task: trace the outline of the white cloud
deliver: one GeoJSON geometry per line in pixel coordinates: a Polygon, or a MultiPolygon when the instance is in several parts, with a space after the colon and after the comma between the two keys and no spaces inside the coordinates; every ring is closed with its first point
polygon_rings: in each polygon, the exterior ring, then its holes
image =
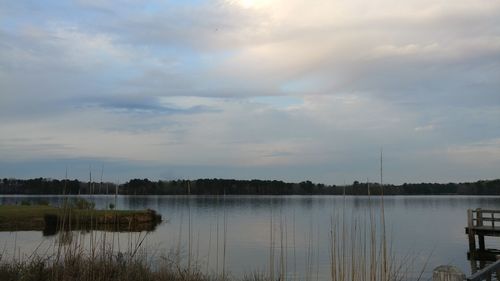
{"type": "Polygon", "coordinates": [[[498,138],[460,145],[455,145],[448,148],[447,153],[451,160],[458,163],[472,166],[475,165],[481,167],[487,167],[491,170],[491,165],[497,166],[500,162],[500,138],[498,138]]]}
{"type": "Polygon", "coordinates": [[[418,132],[432,131],[436,129],[436,127],[433,123],[422,126],[415,127],[414,130],[418,132]]]}
{"type": "Polygon", "coordinates": [[[221,1],[197,3],[150,1],[127,1],[118,6],[113,1],[80,1],[66,4],[64,13],[47,3],[35,16],[28,5],[4,3],[6,23],[0,30],[0,105],[1,129],[0,156],[11,161],[62,158],[106,158],[159,165],[278,168],[301,166],[302,175],[288,174],[288,178],[307,177],[312,173],[317,179],[339,182],[333,176],[353,177],[373,173],[365,159],[381,146],[397,154],[394,181],[404,181],[412,171],[403,169],[427,162],[422,155],[435,160],[442,155],[445,163],[429,164],[429,175],[447,165],[458,171],[475,168],[482,159],[498,168],[495,140],[499,138],[500,10],[499,1],[412,1],[380,0],[368,3],[364,1],[315,1],[283,0],[221,1]]]}

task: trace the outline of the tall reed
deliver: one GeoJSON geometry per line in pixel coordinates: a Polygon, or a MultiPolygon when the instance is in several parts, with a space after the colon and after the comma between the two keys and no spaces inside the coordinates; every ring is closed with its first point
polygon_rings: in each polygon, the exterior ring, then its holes
{"type": "MultiPolygon", "coordinates": [[[[200,233],[192,224],[197,225],[189,208],[187,216],[187,227],[183,225],[184,215],[181,213],[177,245],[168,255],[157,256],[145,247],[148,237],[147,233],[127,234],[124,242],[119,240],[125,234],[107,233],[103,231],[92,231],[86,235],[75,231],[60,231],[54,252],[50,254],[34,255],[28,258],[11,261],[0,261],[0,276],[10,276],[8,280],[92,281],[109,280],[173,280],[194,281],[199,280],[226,281],[236,279],[229,274],[228,261],[229,217],[224,204],[222,221],[217,215],[214,238],[212,234],[212,224],[205,235],[208,239],[208,255],[200,254],[200,233]],[[37,276],[43,279],[34,279],[29,276],[37,276]],[[187,252],[185,256],[181,254],[187,247],[187,252]]],[[[386,237],[382,198],[373,199],[368,185],[368,211],[364,213],[349,212],[344,195],[340,208],[333,209],[328,226],[323,226],[311,216],[308,223],[308,229],[297,229],[295,212],[291,214],[284,213],[280,206],[279,213],[271,201],[269,213],[269,256],[267,272],[253,272],[241,277],[245,280],[261,281],[294,280],[316,281],[328,279],[332,281],[399,281],[408,277],[405,262],[394,254],[386,241],[392,241],[386,237]],[[300,255],[302,248],[297,249],[296,231],[305,231],[304,257],[300,255]],[[321,259],[323,253],[328,255],[329,277],[322,275],[321,270],[324,264],[321,259]],[[304,260],[304,272],[300,276],[297,269],[297,260],[304,260]],[[322,245],[321,235],[328,228],[328,245],[322,245]],[[292,222],[290,227],[288,215],[292,215],[292,222]]],[[[63,217],[62,223],[72,218],[68,215],[63,217]]],[[[67,207],[67,213],[71,212],[71,208],[67,207]]]]}

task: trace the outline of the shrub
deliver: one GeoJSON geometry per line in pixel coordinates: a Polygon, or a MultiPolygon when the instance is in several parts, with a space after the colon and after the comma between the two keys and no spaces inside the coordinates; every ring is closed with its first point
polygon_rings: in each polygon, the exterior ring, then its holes
{"type": "Polygon", "coordinates": [[[31,202],[27,200],[22,200],[20,204],[23,206],[30,206],[31,204],[31,202]]]}
{"type": "Polygon", "coordinates": [[[76,208],[77,209],[94,209],[95,207],[95,203],[93,202],[91,202],[82,198],[76,198],[72,203],[72,207],[76,208]]]}

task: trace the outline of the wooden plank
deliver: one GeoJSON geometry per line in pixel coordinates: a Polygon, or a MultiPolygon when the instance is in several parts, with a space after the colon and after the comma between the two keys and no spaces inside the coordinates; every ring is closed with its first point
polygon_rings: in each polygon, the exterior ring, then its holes
{"type": "Polygon", "coordinates": [[[466,280],[471,281],[478,281],[483,280],[489,278],[491,278],[491,274],[495,271],[499,270],[500,268],[500,260],[497,260],[497,261],[478,271],[470,276],[466,278],[466,280]]]}
{"type": "Polygon", "coordinates": [[[492,249],[488,249],[490,250],[481,251],[477,250],[471,253],[472,252],[467,252],[467,258],[468,260],[481,261],[487,261],[492,262],[497,260],[497,257],[500,253],[500,251],[492,249]]]}
{"type": "Polygon", "coordinates": [[[483,216],[482,221],[492,221],[492,222],[496,221],[500,221],[500,218],[488,218],[484,217],[483,216]]]}
{"type": "Polygon", "coordinates": [[[494,227],[490,225],[484,225],[482,226],[467,227],[464,229],[470,229],[476,231],[487,231],[500,232],[500,228],[498,227],[494,227]]]}
{"type": "Polygon", "coordinates": [[[479,228],[475,228],[477,227],[469,229],[470,228],[465,228],[465,234],[469,234],[469,237],[472,238],[474,234],[475,235],[481,235],[495,237],[499,237],[500,235],[500,228],[498,228],[498,227],[494,229],[490,227],[491,228],[484,228],[486,227],[479,228]]]}
{"type": "MultiPolygon", "coordinates": [[[[500,210],[495,210],[481,209],[481,212],[486,213],[500,213],[500,210]]],[[[476,212],[476,210],[473,210],[473,212],[476,212]]]]}

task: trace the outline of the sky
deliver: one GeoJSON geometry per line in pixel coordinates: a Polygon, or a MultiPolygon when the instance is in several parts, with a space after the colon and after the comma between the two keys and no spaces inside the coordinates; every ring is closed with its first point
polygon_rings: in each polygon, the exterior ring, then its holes
{"type": "Polygon", "coordinates": [[[226,0],[150,1],[128,0],[18,1],[0,0],[0,177],[30,178],[34,177],[65,178],[66,169],[69,178],[86,179],[90,170],[109,181],[122,182],[132,178],[147,178],[159,180],[210,178],[275,179],[293,182],[307,180],[329,184],[379,180],[380,151],[383,147],[384,181],[396,184],[407,182],[457,182],[500,178],[500,0],[313,0],[226,0]]]}

